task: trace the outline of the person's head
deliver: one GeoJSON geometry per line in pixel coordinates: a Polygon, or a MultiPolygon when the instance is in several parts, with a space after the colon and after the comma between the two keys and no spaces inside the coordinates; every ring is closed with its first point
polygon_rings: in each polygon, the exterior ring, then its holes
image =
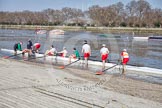
{"type": "Polygon", "coordinates": [[[21,46],[22,44],[24,43],[20,41],[21,46]]]}
{"type": "Polygon", "coordinates": [[[77,48],[73,48],[74,52],[76,49],[77,48]]]}
{"type": "Polygon", "coordinates": [[[127,50],[125,49],[123,49],[123,52],[127,52],[127,50]]]}
{"type": "Polygon", "coordinates": [[[63,50],[66,50],[66,47],[63,47],[63,50]]]}
{"type": "Polygon", "coordinates": [[[84,40],[84,44],[87,44],[87,40],[84,40]]]}
{"type": "Polygon", "coordinates": [[[102,44],[102,47],[106,47],[106,45],[104,44],[102,44]]]}
{"type": "Polygon", "coordinates": [[[29,41],[31,41],[30,37],[28,40],[29,41]]]}
{"type": "Polygon", "coordinates": [[[51,44],[51,48],[54,48],[53,44],[52,46],[51,44]]]}

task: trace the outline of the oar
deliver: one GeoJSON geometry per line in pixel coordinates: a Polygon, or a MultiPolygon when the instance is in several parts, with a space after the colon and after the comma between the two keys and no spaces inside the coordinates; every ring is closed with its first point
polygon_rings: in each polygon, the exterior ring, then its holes
{"type": "Polygon", "coordinates": [[[12,57],[23,54],[24,53],[18,53],[20,54],[16,54],[8,56],[4,56],[2,57],[6,59],[12,57]]]}
{"type": "Polygon", "coordinates": [[[101,71],[96,72],[96,75],[101,75],[106,71],[114,67],[115,67],[121,63],[121,62],[122,61],[118,60],[117,64],[113,65],[113,66],[108,68],[101,71]]]}
{"type": "Polygon", "coordinates": [[[108,68],[101,71],[96,72],[96,75],[102,75],[103,73],[104,72],[118,65],[119,64],[117,64],[113,65],[113,66],[108,68]]]}
{"type": "Polygon", "coordinates": [[[61,66],[58,68],[63,69],[68,66],[74,63],[75,63],[81,59],[79,59],[75,61],[68,64],[64,66],[61,66]]]}
{"type": "MultiPolygon", "coordinates": [[[[140,67],[141,65],[128,63],[126,64],[132,66],[140,67]]],[[[111,61],[108,63],[116,63],[116,61],[111,61]]]]}

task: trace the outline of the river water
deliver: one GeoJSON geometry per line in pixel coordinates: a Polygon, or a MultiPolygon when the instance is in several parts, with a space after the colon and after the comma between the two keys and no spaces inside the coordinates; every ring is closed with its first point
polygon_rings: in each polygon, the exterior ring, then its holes
{"type": "MultiPolygon", "coordinates": [[[[33,43],[37,42],[41,42],[41,47],[40,52],[45,52],[53,44],[58,51],[61,51],[64,46],[67,48],[69,56],[72,52],[74,47],[76,47],[79,51],[82,56],[81,51],[84,39],[85,41],[86,39],[91,46],[92,51],[92,55],[96,56],[97,54],[97,58],[91,58],[94,60],[101,60],[100,57],[100,53],[99,51],[102,46],[102,44],[106,44],[110,51],[109,58],[109,60],[114,62],[118,60],[122,49],[126,48],[130,56],[130,58],[129,65],[142,66],[156,68],[162,69],[162,40],[134,40],[132,35],[128,34],[108,34],[107,36],[103,35],[100,35],[103,33],[95,33],[83,31],[69,31],[65,32],[65,35],[56,35],[42,34],[36,35],[34,30],[24,30],[4,29],[0,29],[0,48],[13,49],[13,45],[17,42],[22,41],[23,43],[22,48],[26,48],[26,45],[29,38],[31,39],[33,43]]],[[[7,53],[1,51],[0,54],[1,56],[5,54],[6,55],[7,53]]]]}

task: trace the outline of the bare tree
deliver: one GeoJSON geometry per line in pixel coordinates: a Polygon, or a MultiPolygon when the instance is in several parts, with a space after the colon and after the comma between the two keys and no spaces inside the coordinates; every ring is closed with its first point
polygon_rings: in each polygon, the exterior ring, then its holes
{"type": "Polygon", "coordinates": [[[144,14],[148,12],[148,10],[149,12],[151,8],[149,3],[147,1],[143,0],[139,0],[138,2],[137,0],[137,15],[139,18],[138,17],[138,22],[141,28],[142,26],[142,25],[144,21],[144,14]]]}
{"type": "Polygon", "coordinates": [[[134,0],[133,0],[127,4],[126,7],[127,17],[127,21],[128,25],[134,27],[137,20],[137,16],[136,18],[137,14],[136,15],[137,7],[137,2],[134,0]]]}
{"type": "Polygon", "coordinates": [[[76,21],[73,23],[79,23],[80,18],[84,16],[83,12],[79,9],[71,8],[66,7],[62,9],[63,17],[65,18],[63,18],[66,24],[67,22],[68,24],[69,19],[70,20],[76,21]]]}
{"type": "Polygon", "coordinates": [[[114,26],[119,27],[117,26],[144,27],[161,27],[162,25],[162,10],[160,9],[151,9],[151,5],[145,0],[131,0],[124,8],[124,4],[121,2],[116,3],[109,6],[101,7],[97,5],[92,6],[85,12],[81,12],[83,11],[79,9],[66,7],[61,9],[62,10],[48,9],[37,12],[28,11],[16,12],[0,12],[0,23],[3,24],[27,24],[34,25],[32,24],[41,25],[57,25],[66,23],[67,24],[72,22],[74,26],[75,25],[83,25],[89,22],[92,24],[99,26],[114,26]]]}

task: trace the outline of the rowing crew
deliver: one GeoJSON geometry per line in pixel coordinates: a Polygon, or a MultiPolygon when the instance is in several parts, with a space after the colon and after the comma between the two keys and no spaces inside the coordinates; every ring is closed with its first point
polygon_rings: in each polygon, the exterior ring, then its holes
{"type": "Polygon", "coordinates": [[[30,38],[27,43],[27,48],[23,50],[22,50],[21,46],[22,44],[22,42],[17,43],[14,45],[14,49],[15,53],[14,52],[15,56],[17,54],[17,50],[22,51],[22,53],[22,54],[24,58],[24,54],[27,53],[28,53],[29,58],[32,54],[33,53],[39,52],[38,51],[41,46],[41,44],[39,43],[35,43],[34,46],[32,42],[30,38]]]}
{"type": "MultiPolygon", "coordinates": [[[[29,57],[32,53],[38,52],[39,48],[41,47],[40,43],[35,43],[34,46],[29,38],[27,45],[27,49],[24,49],[22,52],[23,56],[25,54],[23,53],[28,53],[29,57]]],[[[47,50],[45,53],[45,55],[52,56],[59,55],[63,57],[67,57],[67,56],[68,50],[67,52],[66,47],[63,47],[63,50],[59,52],[57,52],[56,47],[55,49],[53,45],[52,44],[50,50],[47,50]]],[[[83,52],[86,67],[88,67],[88,60],[90,56],[91,58],[91,48],[89,44],[88,44],[86,40],[84,40],[84,45],[82,47],[82,54],[83,52]]],[[[105,68],[105,64],[107,59],[108,59],[109,51],[105,44],[103,44],[101,49],[100,50],[101,57],[102,61],[102,70],[106,69],[105,68]]],[[[129,54],[128,54],[126,49],[123,49],[123,50],[120,55],[121,55],[121,60],[120,60],[123,66],[122,74],[125,74],[126,68],[126,64],[128,63],[129,59],[129,54]]],[[[74,59],[80,59],[80,55],[78,50],[75,48],[73,48],[73,54],[69,56],[69,63],[71,63],[71,59],[73,58],[74,59]]],[[[21,47],[22,43],[20,42],[21,43],[17,43],[14,45],[14,49],[16,55],[17,50],[22,50],[21,47]]]]}

